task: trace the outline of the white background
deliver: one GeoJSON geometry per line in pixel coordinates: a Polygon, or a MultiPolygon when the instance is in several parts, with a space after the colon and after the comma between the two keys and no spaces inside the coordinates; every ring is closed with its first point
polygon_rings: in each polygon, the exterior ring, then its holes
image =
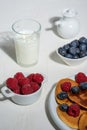
{"type": "Polygon", "coordinates": [[[44,84],[42,93],[40,98],[37,102],[32,105],[28,106],[20,106],[15,104],[9,100],[10,99],[4,100],[0,99],[0,130],[52,130],[57,129],[50,117],[47,110],[48,106],[47,105],[47,97],[50,91],[56,82],[60,79],[66,77],[74,76],[76,73],[81,71],[86,73],[87,71],[87,61],[77,66],[68,66],[58,58],[55,52],[58,46],[62,46],[62,45],[71,41],[74,39],[78,39],[82,36],[83,36],[87,37],[87,14],[86,16],[87,10],[87,0],[6,0],[0,0],[0,84],[1,84],[9,77],[19,71],[32,73],[30,72],[39,72],[43,73],[47,76],[48,80],[49,81],[44,84]],[[11,26],[15,20],[19,19],[21,18],[32,18],[40,22],[42,27],[41,31],[40,48],[39,57],[39,61],[37,65],[26,68],[19,66],[16,62],[14,46],[13,42],[11,39],[11,26]],[[61,38],[55,33],[53,21],[62,15],[62,11],[67,8],[74,8],[78,13],[77,17],[80,23],[80,31],[78,35],[75,38],[66,40],[61,38]]]}

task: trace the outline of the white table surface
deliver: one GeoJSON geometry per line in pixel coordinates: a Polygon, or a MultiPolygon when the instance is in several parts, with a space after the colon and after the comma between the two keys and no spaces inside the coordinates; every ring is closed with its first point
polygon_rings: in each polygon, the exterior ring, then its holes
{"type": "Polygon", "coordinates": [[[5,101],[0,93],[0,130],[56,130],[54,129],[59,130],[51,119],[48,111],[47,100],[48,95],[50,91],[56,82],[60,79],[64,77],[68,77],[74,75],[78,72],[80,71],[85,72],[87,72],[87,61],[82,64],[78,66],[69,66],[63,63],[57,56],[55,52],[58,46],[62,45],[76,38],[80,38],[82,36],[86,36],[87,38],[87,14],[86,16],[87,10],[87,0],[6,0],[0,0],[0,84],[1,84],[10,76],[19,71],[32,73],[30,72],[41,72],[47,75],[48,81],[44,84],[42,93],[40,98],[37,102],[32,105],[24,106],[17,105],[12,102],[9,99],[5,99],[5,101]],[[39,61],[37,65],[31,67],[25,68],[20,66],[16,63],[15,52],[13,44],[13,42],[11,39],[11,26],[14,21],[21,18],[31,18],[35,19],[40,22],[42,27],[41,34],[40,46],[39,61]],[[77,10],[78,14],[78,19],[80,22],[80,31],[78,35],[75,38],[66,40],[61,38],[55,33],[53,21],[59,17],[61,16],[61,12],[67,8],[73,8],[77,10]]]}

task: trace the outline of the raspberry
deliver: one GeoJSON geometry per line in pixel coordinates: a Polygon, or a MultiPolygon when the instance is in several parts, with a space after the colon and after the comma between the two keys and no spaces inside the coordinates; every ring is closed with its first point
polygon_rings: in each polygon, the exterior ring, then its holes
{"type": "Polygon", "coordinates": [[[31,74],[26,77],[29,79],[29,81],[33,81],[33,79],[34,73],[31,74]]]}
{"type": "Polygon", "coordinates": [[[33,80],[34,81],[38,83],[41,84],[44,79],[44,78],[41,74],[37,73],[35,75],[34,73],[33,80]]]}
{"type": "Polygon", "coordinates": [[[15,78],[18,80],[24,78],[24,76],[22,72],[18,72],[14,75],[14,79],[15,78]]]}
{"type": "Polygon", "coordinates": [[[34,92],[38,90],[40,87],[38,84],[39,83],[33,82],[30,83],[32,87],[34,92]]]}
{"type": "Polygon", "coordinates": [[[61,89],[66,92],[70,91],[71,85],[71,83],[69,82],[63,82],[65,83],[61,84],[61,89]]]}
{"type": "Polygon", "coordinates": [[[30,83],[29,79],[25,77],[25,78],[20,79],[18,82],[19,85],[22,86],[26,84],[30,83]]]}
{"type": "Polygon", "coordinates": [[[40,88],[41,83],[43,80],[43,76],[42,75],[38,73],[34,74],[34,73],[31,74],[26,77],[24,75],[22,72],[18,72],[14,75],[13,79],[12,77],[7,79],[6,82],[7,87],[11,89],[14,93],[19,94],[24,94],[22,95],[30,94],[36,91],[40,88]]]}
{"type": "Polygon", "coordinates": [[[7,87],[11,89],[12,90],[16,89],[18,85],[18,80],[15,78],[8,78],[6,81],[6,83],[7,87]]]}
{"type": "Polygon", "coordinates": [[[30,84],[26,84],[22,86],[21,91],[23,95],[29,94],[33,93],[33,89],[31,85],[30,84]]]}
{"type": "Polygon", "coordinates": [[[79,72],[75,77],[75,79],[77,83],[86,82],[87,80],[87,78],[85,74],[81,72],[79,72]]]}
{"type": "Polygon", "coordinates": [[[69,106],[67,113],[71,116],[75,117],[79,116],[80,112],[80,108],[78,104],[71,104],[73,105],[69,106]]]}
{"type": "Polygon", "coordinates": [[[18,86],[17,88],[13,90],[14,93],[19,94],[20,94],[20,87],[18,86]]]}

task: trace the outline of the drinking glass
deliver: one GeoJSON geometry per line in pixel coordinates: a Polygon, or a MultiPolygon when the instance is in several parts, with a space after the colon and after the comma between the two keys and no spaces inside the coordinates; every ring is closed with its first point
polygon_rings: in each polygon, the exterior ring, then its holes
{"type": "Polygon", "coordinates": [[[12,28],[12,29],[14,33],[14,39],[15,47],[16,55],[17,63],[22,66],[27,67],[33,65],[37,63],[39,58],[39,49],[40,39],[41,25],[38,21],[31,19],[23,19],[19,20],[13,23],[12,28]]]}

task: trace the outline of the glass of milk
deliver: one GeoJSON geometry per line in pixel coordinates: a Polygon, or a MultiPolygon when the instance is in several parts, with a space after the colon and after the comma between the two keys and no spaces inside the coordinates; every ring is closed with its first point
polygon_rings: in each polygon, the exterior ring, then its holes
{"type": "Polygon", "coordinates": [[[39,22],[32,19],[22,19],[24,20],[19,20],[15,22],[12,26],[12,29],[14,33],[14,37],[15,47],[16,55],[17,63],[22,66],[27,67],[33,65],[37,63],[39,58],[39,44],[40,36],[41,26],[39,22]]]}

